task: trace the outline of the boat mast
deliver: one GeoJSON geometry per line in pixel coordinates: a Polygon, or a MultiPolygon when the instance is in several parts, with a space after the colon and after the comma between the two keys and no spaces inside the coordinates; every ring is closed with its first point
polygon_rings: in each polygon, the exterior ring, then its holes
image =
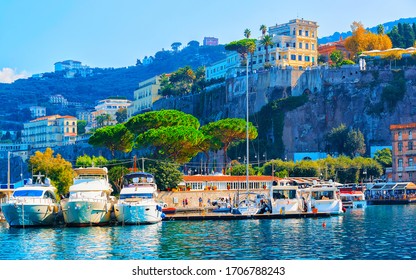
{"type": "Polygon", "coordinates": [[[249,190],[249,90],[248,71],[248,60],[249,52],[247,49],[246,62],[246,183],[247,193],[249,190]]]}

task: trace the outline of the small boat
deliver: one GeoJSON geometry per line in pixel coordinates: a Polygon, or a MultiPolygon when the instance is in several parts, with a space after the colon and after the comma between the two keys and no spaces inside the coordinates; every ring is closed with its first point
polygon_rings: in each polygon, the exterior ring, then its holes
{"type": "Polygon", "coordinates": [[[59,203],[55,194],[56,188],[50,184],[50,180],[46,177],[43,182],[41,178],[45,176],[39,174],[34,176],[37,180],[33,183],[31,179],[22,187],[15,189],[10,198],[2,204],[2,211],[4,216],[10,227],[42,226],[51,226],[55,224],[57,216],[60,210],[59,203]]]}
{"type": "Polygon", "coordinates": [[[69,191],[69,198],[61,200],[61,205],[65,223],[69,226],[86,226],[107,225],[110,221],[115,199],[111,194],[113,190],[108,180],[108,173],[107,168],[91,167],[74,169],[76,176],[73,185],[70,186],[69,191]]]}
{"type": "Polygon", "coordinates": [[[270,207],[268,201],[264,195],[256,193],[251,192],[247,192],[239,195],[234,201],[236,201],[237,205],[231,209],[231,213],[234,214],[249,215],[262,214],[268,211],[270,211],[270,207]]]}
{"type": "Polygon", "coordinates": [[[164,207],[163,209],[162,207],[162,212],[165,214],[175,214],[176,212],[176,208],[174,207],[164,207]]]}
{"type": "Polygon", "coordinates": [[[339,191],[336,185],[338,183],[331,182],[323,183],[319,183],[314,180],[313,185],[307,188],[301,189],[301,194],[307,206],[307,212],[312,213],[327,213],[336,215],[343,213],[342,200],[341,202],[339,191]]]}
{"type": "Polygon", "coordinates": [[[340,191],[340,197],[342,201],[343,207],[347,208],[358,209],[362,209],[366,208],[367,204],[364,193],[361,191],[354,191],[344,192],[340,191]]]}
{"type": "Polygon", "coordinates": [[[160,222],[164,217],[162,205],[155,200],[157,196],[157,186],[154,182],[154,177],[152,174],[144,172],[134,172],[136,173],[131,173],[124,176],[124,185],[120,193],[119,201],[114,206],[115,216],[118,222],[125,224],[151,224],[160,222]]]}
{"type": "Polygon", "coordinates": [[[286,179],[282,179],[274,183],[271,189],[270,198],[271,196],[271,203],[272,213],[278,214],[295,213],[300,213],[306,211],[305,207],[298,185],[291,184],[291,180],[286,179]]]}

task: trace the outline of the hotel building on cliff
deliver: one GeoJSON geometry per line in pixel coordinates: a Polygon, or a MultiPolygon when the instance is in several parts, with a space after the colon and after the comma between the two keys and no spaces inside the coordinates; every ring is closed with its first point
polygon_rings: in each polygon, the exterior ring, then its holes
{"type": "MultiPolygon", "coordinates": [[[[294,19],[286,23],[269,27],[268,32],[271,37],[272,35],[273,46],[268,48],[269,62],[272,66],[283,67],[289,66],[301,70],[311,66],[317,65],[318,53],[318,44],[317,40],[318,36],[318,27],[317,22],[301,19],[294,19]]],[[[253,56],[253,69],[258,69],[264,66],[266,59],[266,52],[265,47],[261,45],[261,37],[256,44],[256,50],[253,56]]]]}
{"type": "Polygon", "coordinates": [[[392,181],[395,182],[405,181],[408,182],[416,182],[416,166],[415,162],[416,156],[416,147],[414,143],[413,135],[416,139],[416,123],[409,123],[407,124],[398,124],[390,125],[390,129],[392,138],[392,181]]]}
{"type": "MultiPolygon", "coordinates": [[[[271,66],[283,68],[288,67],[301,70],[307,69],[307,67],[316,66],[318,58],[318,26],[316,22],[302,19],[294,19],[286,23],[269,27],[268,32],[272,39],[273,45],[268,47],[268,60],[271,66]]],[[[218,61],[206,66],[206,80],[217,78],[228,78],[237,75],[238,69],[241,68],[241,57],[235,52],[229,52],[223,60],[218,61]]],[[[253,63],[253,70],[258,70],[264,67],[266,60],[266,51],[265,47],[261,45],[261,36],[256,43],[256,48],[252,58],[249,55],[249,64],[253,63]]]]}

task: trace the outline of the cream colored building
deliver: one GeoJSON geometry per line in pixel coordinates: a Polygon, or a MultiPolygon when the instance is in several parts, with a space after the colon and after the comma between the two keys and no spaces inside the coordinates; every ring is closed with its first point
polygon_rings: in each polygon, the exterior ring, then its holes
{"type": "Polygon", "coordinates": [[[129,118],[141,112],[151,110],[153,103],[163,96],[159,94],[160,86],[160,76],[156,76],[139,83],[138,88],[134,92],[134,99],[131,106],[128,108],[127,113],[128,118],[129,118]]]}
{"type": "Polygon", "coordinates": [[[77,117],[69,116],[51,115],[53,116],[47,116],[35,119],[27,123],[24,123],[24,128],[22,132],[22,143],[25,144],[31,145],[32,148],[42,148],[67,145],[75,143],[77,135],[77,117]]]}
{"type": "Polygon", "coordinates": [[[117,124],[116,118],[116,114],[118,110],[123,109],[128,109],[132,105],[132,101],[125,99],[115,99],[110,98],[108,99],[98,101],[97,105],[95,107],[95,111],[92,112],[92,127],[98,127],[96,119],[98,115],[105,115],[107,114],[110,115],[110,119],[105,121],[104,125],[113,125],[117,124]]]}
{"type": "MultiPolygon", "coordinates": [[[[295,19],[285,23],[269,27],[268,34],[272,36],[273,46],[268,48],[269,56],[269,61],[272,66],[283,67],[290,66],[296,69],[304,69],[307,67],[317,65],[318,53],[318,45],[317,41],[318,35],[318,26],[316,22],[302,19],[295,19]]],[[[253,69],[263,68],[266,61],[266,52],[265,47],[260,44],[261,38],[257,42],[256,50],[253,56],[253,69]]]]}

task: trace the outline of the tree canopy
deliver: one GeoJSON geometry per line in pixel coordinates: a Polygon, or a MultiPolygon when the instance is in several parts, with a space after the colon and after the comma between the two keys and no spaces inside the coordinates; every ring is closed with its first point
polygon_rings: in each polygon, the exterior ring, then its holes
{"type": "Polygon", "coordinates": [[[203,142],[205,138],[202,132],[190,126],[177,125],[177,126],[160,127],[156,129],[151,129],[139,135],[136,140],[136,147],[153,149],[153,155],[157,158],[179,163],[186,163],[200,152],[199,146],[203,142]]]}
{"type": "Polygon", "coordinates": [[[393,166],[392,165],[392,153],[391,149],[387,148],[384,148],[384,149],[377,151],[374,155],[374,160],[375,160],[385,168],[393,166]]]}
{"type": "Polygon", "coordinates": [[[57,189],[58,194],[65,194],[68,192],[69,188],[73,181],[74,175],[72,168],[72,164],[64,159],[60,154],[54,155],[54,151],[50,148],[46,148],[45,152],[36,151],[34,155],[30,157],[29,162],[29,170],[34,174],[39,173],[49,178],[51,182],[57,189]]]}
{"type": "Polygon", "coordinates": [[[89,138],[88,143],[94,146],[99,146],[108,148],[111,152],[114,157],[115,150],[126,152],[130,152],[132,148],[133,144],[134,135],[122,124],[116,124],[118,125],[104,127],[97,129],[91,137],[89,138]]]}
{"type": "Polygon", "coordinates": [[[326,135],[326,139],[328,143],[330,151],[335,152],[353,157],[357,155],[362,155],[366,152],[365,140],[363,135],[359,129],[355,130],[354,129],[350,130],[343,124],[342,124],[337,127],[332,128],[330,132],[326,135]]]}
{"type": "MultiPolygon", "coordinates": [[[[246,127],[247,123],[244,119],[234,118],[229,118],[209,123],[200,128],[205,135],[210,135],[215,143],[221,143],[222,148],[224,153],[224,164],[227,164],[227,151],[231,144],[241,141],[246,139],[246,127]]],[[[249,122],[249,131],[248,135],[250,140],[257,138],[258,134],[256,127],[255,128],[251,122],[249,122]]]]}
{"type": "Polygon", "coordinates": [[[345,42],[345,46],[354,56],[364,51],[375,50],[384,50],[392,48],[392,43],[390,39],[387,35],[383,34],[375,34],[365,29],[362,23],[354,21],[351,26],[352,32],[352,36],[348,37],[345,42]]]}
{"type": "Polygon", "coordinates": [[[169,126],[174,126],[179,125],[192,127],[199,130],[200,124],[198,119],[191,115],[177,110],[161,110],[159,111],[152,111],[137,115],[129,119],[125,125],[132,133],[138,135],[147,131],[150,129],[156,129],[160,127],[169,126]]]}
{"type": "Polygon", "coordinates": [[[234,51],[238,52],[243,59],[247,58],[248,53],[254,53],[256,46],[256,40],[247,38],[237,41],[233,41],[226,45],[225,44],[225,49],[229,51],[234,51]]]}

